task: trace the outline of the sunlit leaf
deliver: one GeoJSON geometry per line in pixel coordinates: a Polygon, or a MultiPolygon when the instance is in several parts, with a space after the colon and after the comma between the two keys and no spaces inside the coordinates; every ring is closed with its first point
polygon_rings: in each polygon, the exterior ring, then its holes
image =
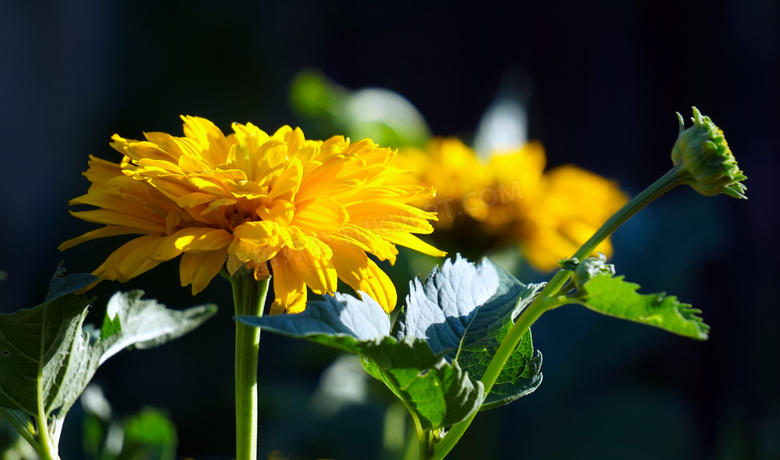
{"type": "Polygon", "coordinates": [[[335,297],[326,297],[324,301],[310,302],[304,312],[296,314],[255,317],[242,316],[237,318],[244,323],[292,337],[308,340],[362,356],[365,369],[373,376],[386,384],[412,411],[426,430],[449,426],[462,420],[478,408],[483,398],[482,383],[473,383],[456,363],[451,364],[445,360],[442,353],[435,353],[425,341],[412,338],[400,341],[390,336],[390,324],[388,316],[374,300],[363,293],[364,300],[337,293],[335,297]]]}
{"type": "Polygon", "coordinates": [[[675,296],[667,296],[663,293],[649,294],[640,294],[636,292],[640,285],[625,281],[623,276],[600,275],[594,277],[583,284],[581,290],[575,298],[576,302],[600,313],[661,328],[680,335],[702,340],[707,339],[709,328],[698,315],[702,311],[691,307],[689,304],[679,302],[675,296]]]}
{"type": "MultiPolygon", "coordinates": [[[[458,256],[454,261],[446,260],[440,270],[436,267],[423,284],[418,278],[412,283],[406,307],[399,317],[395,333],[397,340],[413,337],[425,339],[435,352],[444,352],[450,362],[456,361],[472,380],[480,380],[495,352],[513,325],[516,318],[539,293],[545,284],[523,284],[500,267],[486,259],[475,265],[458,256]]],[[[524,336],[518,348],[513,352],[484,403],[483,408],[491,408],[506,404],[535,390],[541,383],[542,354],[534,350],[530,330],[524,336]]]]}

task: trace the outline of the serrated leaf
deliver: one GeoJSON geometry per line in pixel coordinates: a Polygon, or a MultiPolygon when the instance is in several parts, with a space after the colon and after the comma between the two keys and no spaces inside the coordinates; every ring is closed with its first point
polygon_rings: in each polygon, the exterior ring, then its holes
{"type": "Polygon", "coordinates": [[[680,335],[702,340],[707,339],[709,328],[698,315],[702,311],[694,308],[689,304],[679,302],[675,296],[667,296],[663,293],[649,294],[640,294],[636,292],[640,285],[625,281],[623,276],[613,277],[609,275],[601,275],[594,277],[582,285],[580,296],[576,302],[600,313],[661,328],[680,335]]]}
{"type": "MultiPolygon", "coordinates": [[[[544,284],[523,284],[500,267],[486,259],[476,266],[459,256],[453,262],[447,259],[440,270],[435,268],[423,284],[418,278],[412,283],[406,309],[399,315],[395,333],[397,340],[404,340],[407,336],[426,339],[435,352],[444,352],[449,362],[455,362],[475,380],[481,379],[493,355],[523,309],[539,294],[544,284]]],[[[483,405],[484,409],[501,406],[532,392],[541,384],[541,353],[534,351],[530,330],[524,336],[520,344],[510,357],[483,405]]]]}
{"type": "Polygon", "coordinates": [[[336,293],[335,297],[326,296],[322,302],[310,302],[302,313],[259,317],[241,316],[237,318],[240,322],[291,337],[308,340],[362,356],[366,370],[373,376],[386,384],[414,413],[424,429],[428,430],[452,425],[461,421],[478,408],[483,398],[483,388],[480,382],[473,383],[457,364],[452,365],[443,358],[443,353],[434,352],[425,341],[412,338],[400,341],[390,336],[390,322],[388,316],[377,303],[366,294],[362,294],[364,300],[336,293]]]}
{"type": "Polygon", "coordinates": [[[217,311],[214,305],[197,306],[183,311],[169,310],[152,300],[141,300],[142,292],[117,293],[110,299],[104,324],[111,330],[111,334],[102,334],[89,325],[82,326],[91,302],[83,295],[75,293],[95,280],[81,275],[70,275],[64,279],[53,281],[48,300],[38,306],[8,314],[0,314],[0,406],[21,411],[37,418],[40,401],[44,415],[62,419],[84,389],[100,364],[117,352],[132,345],[145,348],[157,345],[186,333],[213,315],[217,311]]]}

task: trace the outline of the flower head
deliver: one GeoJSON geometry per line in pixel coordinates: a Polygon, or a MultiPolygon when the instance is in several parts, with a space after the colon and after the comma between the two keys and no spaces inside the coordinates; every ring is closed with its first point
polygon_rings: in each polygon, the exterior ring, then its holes
{"type": "Polygon", "coordinates": [[[203,290],[223,266],[231,275],[240,269],[252,270],[256,279],[267,278],[273,272],[275,298],[271,312],[299,312],[305,308],[308,287],[315,293],[334,293],[339,278],[354,289],[368,294],[390,312],[398,299],[393,283],[368,255],[394,263],[398,244],[438,257],[445,254],[419,239],[414,233],[431,233],[435,213],[425,212],[409,204],[433,196],[432,189],[396,179],[405,173],[389,164],[396,153],[366,140],[354,143],[337,135],[325,141],[306,140],[300,128],[283,127],[270,136],[252,124],[233,124],[234,133],[226,135],[207,119],[184,116],[184,138],[162,133],[145,133],[146,141],[127,140],[115,134],[111,146],[124,155],[118,164],[91,156],[86,176],[92,184],[86,195],[71,200],[71,205],[90,205],[99,209],[71,212],[79,218],[106,226],[62,243],[61,250],[92,239],[125,234],[142,235],[117,248],[93,273],[103,279],[126,281],[179,255],[181,286],[191,285],[193,294],[203,290]]]}
{"type": "Polygon", "coordinates": [[[685,129],[683,117],[677,113],[680,125],[678,138],[672,150],[672,159],[675,166],[682,169],[685,176],[684,182],[690,185],[697,191],[703,195],[708,196],[724,193],[732,197],[747,199],[744,193],[747,188],[742,182],[747,178],[739,168],[722,131],[712,122],[710,118],[701,114],[696,107],[693,107],[692,127],[685,129]]]}
{"type": "MultiPolygon", "coordinates": [[[[497,243],[512,241],[518,244],[529,263],[539,270],[551,270],[558,267],[558,260],[572,255],[627,199],[614,182],[574,166],[566,165],[545,172],[546,157],[542,145],[537,142],[530,142],[519,148],[493,154],[487,162],[481,162],[474,151],[456,139],[437,139],[431,143],[427,154],[408,149],[402,149],[397,160],[426,165],[415,170],[420,183],[437,188],[436,200],[421,204],[424,209],[438,210],[440,220],[433,225],[452,225],[453,216],[466,215],[476,221],[481,230],[497,243]]],[[[611,255],[611,243],[606,239],[595,251],[611,255]]],[[[440,239],[446,233],[436,232],[440,239]]],[[[473,227],[466,230],[473,234],[473,227]]]]}

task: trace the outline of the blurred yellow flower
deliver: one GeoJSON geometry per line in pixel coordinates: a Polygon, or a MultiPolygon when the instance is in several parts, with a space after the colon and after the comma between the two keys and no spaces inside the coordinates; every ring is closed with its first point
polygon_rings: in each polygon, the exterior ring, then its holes
{"type": "Polygon", "coordinates": [[[446,229],[451,227],[457,215],[467,213],[477,219],[487,218],[488,207],[480,205],[478,192],[491,187],[494,181],[494,175],[491,170],[483,165],[476,156],[474,151],[455,138],[435,138],[429,142],[428,148],[424,150],[412,146],[401,149],[393,163],[400,168],[413,172],[421,186],[433,186],[436,190],[436,200],[423,199],[416,203],[429,211],[437,212],[438,219],[435,224],[437,228],[446,229]]]}
{"type": "Polygon", "coordinates": [[[89,205],[99,208],[71,213],[80,219],[107,225],[61,244],[62,250],[92,239],[127,234],[142,235],[117,248],[93,273],[103,279],[126,281],[180,255],[180,275],[182,286],[191,284],[193,294],[203,290],[224,266],[231,275],[243,267],[252,270],[257,281],[273,274],[275,297],[271,312],[301,312],[305,307],[308,286],[315,294],[334,293],[338,279],[375,299],[388,312],[394,308],[398,295],[390,279],[366,254],[394,263],[398,244],[438,257],[445,254],[412,234],[431,232],[435,213],[422,211],[409,203],[431,199],[433,189],[399,179],[405,173],[389,164],[396,153],[367,139],[354,143],[338,135],[324,141],[306,140],[300,128],[283,127],[270,136],[252,124],[233,124],[234,133],[226,136],[211,122],[202,118],[183,116],[185,138],[162,133],[145,133],[146,141],[128,140],[114,134],[112,147],[124,155],[119,164],[91,156],[85,175],[92,184],[87,194],[70,201],[71,205],[89,205]]]}
{"type": "MultiPolygon", "coordinates": [[[[511,240],[518,244],[529,263],[539,270],[548,270],[560,267],[557,260],[571,256],[614,212],[627,202],[627,198],[614,182],[571,165],[561,166],[544,173],[546,158],[542,144],[530,142],[515,150],[493,153],[488,162],[481,162],[474,151],[457,139],[434,139],[426,152],[413,149],[402,149],[396,161],[400,167],[413,171],[421,185],[435,187],[438,191],[435,199],[416,203],[429,211],[438,211],[440,221],[434,225],[449,228],[458,214],[465,214],[477,221],[484,232],[499,241],[511,240]]],[[[606,239],[596,250],[610,256],[612,250],[610,242],[606,239]]]]}

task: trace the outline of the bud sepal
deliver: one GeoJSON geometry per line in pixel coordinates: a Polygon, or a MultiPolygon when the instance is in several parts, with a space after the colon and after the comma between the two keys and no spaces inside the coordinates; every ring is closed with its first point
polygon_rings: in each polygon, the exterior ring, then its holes
{"type": "Polygon", "coordinates": [[[738,166],[736,160],[727,143],[722,130],[715,125],[709,117],[703,116],[697,108],[693,106],[693,126],[686,129],[683,117],[678,113],[680,128],[679,135],[671,153],[672,160],[681,177],[681,182],[691,185],[694,189],[703,195],[710,196],[723,193],[732,197],[746,199],[745,192],[747,188],[742,182],[747,178],[738,166]]]}

